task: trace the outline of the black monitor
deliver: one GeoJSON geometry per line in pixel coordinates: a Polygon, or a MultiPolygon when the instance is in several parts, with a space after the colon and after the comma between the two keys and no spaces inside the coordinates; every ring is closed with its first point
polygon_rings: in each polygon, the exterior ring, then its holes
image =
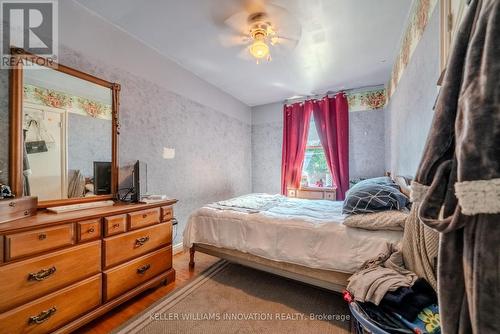
{"type": "Polygon", "coordinates": [[[111,194],[111,162],[107,162],[93,161],[94,183],[94,194],[97,195],[111,194]]]}
{"type": "Polygon", "coordinates": [[[133,196],[133,201],[138,202],[147,194],[147,164],[138,160],[134,163],[133,174],[133,185],[134,189],[133,196]]]}

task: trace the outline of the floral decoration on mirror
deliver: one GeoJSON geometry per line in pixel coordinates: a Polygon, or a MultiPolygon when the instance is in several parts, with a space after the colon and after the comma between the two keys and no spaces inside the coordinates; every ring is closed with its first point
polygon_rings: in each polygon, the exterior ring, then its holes
{"type": "Polygon", "coordinates": [[[78,96],[71,95],[60,91],[39,87],[33,85],[25,84],[24,87],[24,100],[29,103],[53,108],[64,109],[68,112],[91,117],[112,120],[112,109],[111,105],[98,101],[78,96]]]}

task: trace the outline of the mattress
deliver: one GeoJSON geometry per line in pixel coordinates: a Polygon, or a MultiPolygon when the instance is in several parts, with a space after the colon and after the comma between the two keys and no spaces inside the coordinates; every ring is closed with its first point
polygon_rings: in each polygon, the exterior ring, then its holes
{"type": "Polygon", "coordinates": [[[386,253],[389,246],[399,242],[403,236],[401,231],[371,231],[348,227],[342,224],[345,217],[342,213],[342,202],[288,198],[280,195],[250,194],[233,199],[205,206],[195,211],[190,217],[184,232],[184,246],[188,248],[195,243],[209,244],[216,247],[236,250],[272,260],[290,263],[323,270],[330,270],[347,273],[353,273],[360,269],[364,262],[382,253],[386,253]]]}

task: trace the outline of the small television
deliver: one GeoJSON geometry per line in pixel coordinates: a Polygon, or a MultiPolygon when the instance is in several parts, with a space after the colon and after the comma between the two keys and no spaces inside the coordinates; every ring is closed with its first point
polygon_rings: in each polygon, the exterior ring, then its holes
{"type": "Polygon", "coordinates": [[[142,201],[140,200],[147,195],[147,164],[138,160],[134,163],[133,174],[133,185],[134,191],[132,200],[136,202],[142,201]]]}
{"type": "Polygon", "coordinates": [[[94,161],[93,163],[94,195],[100,195],[111,194],[111,162],[94,161]]]}

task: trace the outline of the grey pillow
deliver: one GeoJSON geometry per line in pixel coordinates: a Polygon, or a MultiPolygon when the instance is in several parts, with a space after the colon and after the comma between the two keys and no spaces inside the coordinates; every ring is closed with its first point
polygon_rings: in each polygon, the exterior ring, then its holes
{"type": "Polygon", "coordinates": [[[394,210],[401,210],[405,208],[408,203],[408,198],[400,191],[398,186],[388,177],[380,177],[378,178],[369,179],[359,182],[348,191],[343,204],[343,214],[351,214],[370,213],[379,211],[394,210]]]}

